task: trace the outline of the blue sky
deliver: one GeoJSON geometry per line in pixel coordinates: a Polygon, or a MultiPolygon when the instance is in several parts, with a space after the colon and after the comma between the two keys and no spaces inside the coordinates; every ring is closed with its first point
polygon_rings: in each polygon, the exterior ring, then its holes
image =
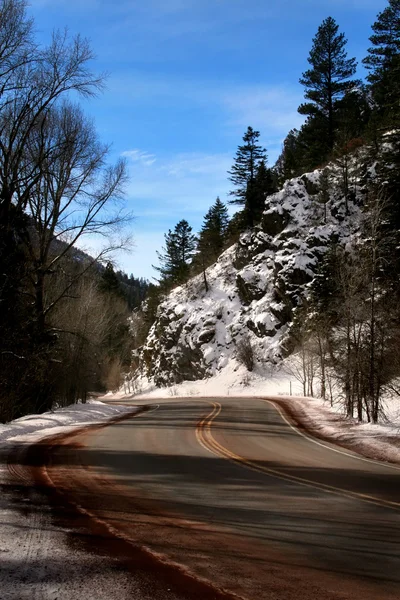
{"type": "MultiPolygon", "coordinates": [[[[107,88],[101,96],[84,103],[85,109],[94,118],[101,139],[112,145],[111,159],[122,155],[127,158],[130,176],[125,203],[135,216],[133,226],[134,252],[117,257],[119,267],[128,273],[150,278],[156,274],[150,266],[157,263],[156,250],[161,250],[165,233],[184,217],[196,232],[200,229],[204,215],[218,195],[226,203],[231,185],[226,176],[248,124],[261,132],[261,142],[267,149],[271,167],[279,154],[283,139],[291,128],[301,126],[302,118],[296,111],[303,98],[303,89],[297,80],[308,67],[307,59],[315,33],[324,18],[333,16],[348,39],[348,54],[360,61],[365,56],[376,15],[388,4],[384,0],[225,0],[32,0],[28,11],[34,18],[38,38],[45,42],[53,29],[67,27],[71,34],[79,33],[90,39],[96,58],[92,65],[94,71],[108,71],[107,88]]],[[[359,66],[359,77],[365,74],[359,66]]]]}

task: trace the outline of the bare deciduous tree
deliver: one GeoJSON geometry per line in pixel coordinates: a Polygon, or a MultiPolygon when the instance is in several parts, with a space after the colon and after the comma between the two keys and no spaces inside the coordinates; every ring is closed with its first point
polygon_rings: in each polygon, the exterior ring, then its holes
{"type": "Polygon", "coordinates": [[[255,360],[255,356],[254,349],[251,343],[251,341],[248,335],[245,335],[237,342],[236,347],[236,355],[238,362],[244,365],[249,372],[253,371],[254,367],[255,360]]]}
{"type": "Polygon", "coordinates": [[[385,228],[387,203],[381,194],[372,194],[363,225],[363,238],[354,242],[346,251],[342,250],[337,260],[337,322],[332,335],[331,357],[338,377],[342,380],[345,396],[346,413],[352,417],[355,410],[360,421],[366,416],[368,421],[377,422],[382,412],[381,398],[384,388],[394,378],[396,369],[393,360],[396,350],[397,330],[396,321],[398,313],[389,280],[385,277],[385,263],[388,257],[388,247],[391,235],[385,228]]]}
{"type": "Polygon", "coordinates": [[[120,228],[129,217],[118,207],[126,178],[124,161],[107,166],[108,148],[100,143],[92,124],[75,105],[68,101],[71,93],[86,97],[96,94],[103,87],[103,76],[94,75],[88,67],[93,56],[88,41],[81,37],[70,38],[66,32],[55,32],[48,46],[43,49],[36,44],[32,34],[32,21],[26,17],[26,4],[24,0],[0,0],[0,308],[0,371],[4,386],[0,401],[9,396],[15,405],[4,418],[19,416],[29,410],[45,410],[51,406],[56,385],[58,357],[53,354],[64,328],[54,319],[57,309],[67,300],[72,302],[80,292],[78,282],[89,271],[93,260],[104,258],[111,250],[127,245],[128,239],[123,239],[120,228]],[[76,254],[74,267],[63,270],[77,242],[87,234],[101,236],[105,242],[95,259],[79,259],[76,254]]]}
{"type": "MultiPolygon", "coordinates": [[[[93,57],[88,41],[78,36],[70,40],[66,32],[55,32],[49,46],[42,50],[29,42],[30,22],[23,19],[24,3],[10,0],[7,4],[14,4],[15,11],[9,10],[10,19],[15,18],[17,22],[7,24],[10,29],[15,28],[19,52],[15,55],[11,53],[2,64],[0,55],[0,71],[8,67],[8,75],[3,83],[3,92],[0,99],[0,225],[6,227],[12,223],[12,214],[26,210],[32,189],[36,186],[42,175],[40,162],[29,163],[29,144],[35,134],[46,122],[46,117],[51,109],[69,92],[74,91],[84,96],[94,95],[103,86],[103,77],[93,75],[87,65],[93,57]],[[17,6],[21,12],[16,13],[17,6]]],[[[6,28],[6,23],[0,29],[6,28]]]]}
{"type": "MultiPolygon", "coordinates": [[[[56,361],[57,382],[54,388],[57,402],[63,404],[73,403],[80,399],[85,399],[88,391],[95,391],[101,389],[116,389],[123,366],[129,367],[131,341],[127,324],[128,312],[126,302],[112,294],[103,292],[99,288],[98,276],[90,269],[86,274],[78,279],[71,289],[71,296],[67,301],[56,304],[49,318],[49,325],[56,338],[52,348],[52,359],[56,361]]],[[[58,297],[65,286],[65,279],[69,279],[68,272],[76,269],[75,261],[70,258],[65,258],[55,274],[51,287],[47,292],[50,297],[58,297]]]]}
{"type": "Polygon", "coordinates": [[[87,271],[91,263],[103,259],[113,251],[129,244],[129,238],[115,235],[125,223],[129,221],[129,216],[115,204],[122,197],[123,187],[126,180],[125,163],[121,160],[114,166],[107,166],[105,162],[109,149],[99,142],[93,126],[78,107],[65,102],[60,108],[52,108],[43,115],[41,125],[32,132],[28,141],[27,158],[23,169],[29,172],[31,165],[35,165],[40,177],[31,190],[27,203],[27,211],[31,218],[30,234],[22,238],[30,259],[29,277],[33,288],[37,325],[43,332],[46,318],[57,303],[64,298],[77,278],[87,271]],[[99,234],[105,242],[96,257],[82,265],[59,292],[58,297],[53,297],[51,302],[45,301],[45,284],[65,255],[67,255],[80,239],[89,234],[99,234]],[[64,243],[57,245],[58,239],[64,243]]]}

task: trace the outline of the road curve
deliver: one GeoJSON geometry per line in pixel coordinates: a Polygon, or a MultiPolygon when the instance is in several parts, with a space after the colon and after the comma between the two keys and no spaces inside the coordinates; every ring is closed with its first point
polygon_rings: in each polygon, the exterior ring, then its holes
{"type": "MultiPolygon", "coordinates": [[[[188,581],[211,582],[214,587],[247,599],[306,600],[317,597],[326,600],[398,600],[400,594],[400,468],[363,458],[351,452],[303,435],[288,420],[276,405],[264,399],[227,398],[215,400],[192,398],[170,399],[153,402],[139,415],[98,430],[77,435],[71,444],[55,447],[47,472],[53,483],[89,514],[137,548],[143,548],[161,564],[168,565],[188,581]]],[[[213,588],[204,588],[201,598],[216,598],[213,588]]]]}

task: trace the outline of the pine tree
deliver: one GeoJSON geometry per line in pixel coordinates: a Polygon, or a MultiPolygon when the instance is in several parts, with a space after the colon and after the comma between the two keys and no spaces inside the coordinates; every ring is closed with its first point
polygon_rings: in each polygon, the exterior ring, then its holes
{"type": "Polygon", "coordinates": [[[103,272],[102,271],[101,279],[99,285],[100,290],[105,293],[109,293],[113,295],[121,298],[125,298],[124,290],[123,289],[119,278],[113,267],[112,263],[108,262],[103,272]]]}
{"type": "Polygon", "coordinates": [[[214,204],[205,215],[203,225],[199,235],[198,244],[198,250],[206,265],[210,264],[216,260],[223,250],[226,239],[226,234],[229,221],[228,211],[224,203],[223,203],[218,196],[214,204]]]}
{"type": "Polygon", "coordinates": [[[160,283],[168,287],[172,285],[181,284],[186,281],[189,275],[191,262],[195,251],[196,241],[196,237],[192,232],[192,228],[186,220],[182,220],[178,222],[173,231],[169,230],[165,236],[165,246],[163,249],[163,253],[157,252],[158,257],[161,264],[159,267],[154,267],[161,275],[160,283]]]}
{"type": "Polygon", "coordinates": [[[359,83],[348,79],[356,73],[356,62],[354,58],[348,59],[345,48],[347,41],[343,33],[338,33],[338,25],[332,17],[328,17],[321,24],[313,41],[313,45],[309,55],[308,60],[312,68],[304,72],[299,82],[306,88],[305,96],[310,102],[301,104],[298,110],[300,114],[308,115],[312,118],[316,117],[325,120],[328,149],[333,149],[336,122],[335,115],[337,102],[353,87],[359,83]]]}
{"type": "MultiPolygon", "coordinates": [[[[355,138],[362,138],[368,125],[371,115],[370,101],[368,91],[364,85],[361,85],[347,93],[337,104],[336,119],[338,131],[341,137],[349,141],[355,138]]],[[[339,141],[336,138],[335,142],[339,141]]]]}
{"type": "Polygon", "coordinates": [[[298,141],[299,131],[295,129],[290,130],[283,143],[282,151],[274,167],[274,170],[277,176],[279,184],[282,185],[287,180],[297,175],[299,166],[298,149],[298,141]]]}
{"type": "Polygon", "coordinates": [[[234,164],[229,172],[229,178],[237,188],[229,193],[236,198],[230,201],[231,204],[243,205],[248,226],[252,227],[259,213],[259,194],[256,183],[256,177],[261,161],[267,161],[266,150],[258,144],[260,133],[249,127],[243,137],[244,144],[239,146],[236,155],[234,164]]]}
{"type": "Polygon", "coordinates": [[[399,201],[400,197],[400,45],[400,0],[389,0],[386,8],[378,14],[377,19],[372,28],[374,33],[370,38],[372,45],[368,50],[368,56],[362,61],[369,71],[368,79],[374,103],[372,117],[370,121],[370,131],[374,134],[376,147],[382,150],[381,160],[378,164],[378,176],[384,184],[386,193],[390,206],[391,215],[394,225],[398,228],[400,221],[399,201]],[[382,135],[384,131],[384,137],[382,146],[382,135]]]}
{"type": "Polygon", "coordinates": [[[267,196],[272,194],[277,190],[276,185],[276,177],[271,169],[267,168],[265,160],[261,160],[256,173],[254,188],[254,220],[259,221],[265,206],[265,199],[267,196]]]}
{"type": "Polygon", "coordinates": [[[240,237],[240,234],[245,230],[248,225],[248,223],[244,209],[235,213],[230,220],[227,228],[226,237],[226,245],[229,246],[237,242],[240,237]]]}
{"type": "Polygon", "coordinates": [[[389,4],[383,11],[378,14],[377,20],[372,27],[374,32],[370,39],[372,47],[368,49],[368,55],[363,61],[364,65],[370,72],[367,78],[372,88],[373,97],[378,106],[392,124],[398,125],[400,113],[400,0],[389,0],[389,4]]]}
{"type": "Polygon", "coordinates": [[[296,140],[297,175],[307,171],[323,166],[330,154],[331,150],[329,145],[328,134],[327,120],[321,113],[314,116],[307,118],[306,122],[301,127],[296,140]]]}

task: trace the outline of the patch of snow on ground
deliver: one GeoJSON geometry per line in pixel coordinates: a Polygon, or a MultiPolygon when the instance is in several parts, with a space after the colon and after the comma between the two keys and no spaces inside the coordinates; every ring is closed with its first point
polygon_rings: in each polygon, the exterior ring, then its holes
{"type": "MultiPolygon", "coordinates": [[[[0,426],[0,452],[2,465],[0,469],[0,553],[1,557],[0,582],[0,600],[29,600],[34,598],[39,600],[74,600],[83,598],[87,600],[108,600],[115,597],[121,600],[148,600],[151,596],[147,593],[148,581],[121,566],[114,557],[105,555],[104,550],[95,543],[87,549],[88,532],[80,527],[73,531],[73,541],[72,545],[69,519],[63,520],[61,510],[55,521],[48,500],[25,474],[20,480],[11,479],[7,467],[8,460],[14,458],[12,453],[47,436],[72,431],[87,425],[100,423],[135,410],[132,406],[109,406],[97,400],[92,400],[85,404],[77,404],[40,415],[30,415],[0,426]]],[[[170,600],[178,600],[175,594],[169,594],[170,600]]]]}
{"type": "Polygon", "coordinates": [[[128,412],[132,412],[135,408],[124,406],[113,406],[107,405],[98,400],[90,400],[86,403],[82,404],[76,404],[38,415],[28,415],[15,420],[7,424],[0,424],[0,445],[2,446],[8,442],[33,442],[50,435],[71,431],[77,428],[92,424],[100,423],[128,412]]]}

